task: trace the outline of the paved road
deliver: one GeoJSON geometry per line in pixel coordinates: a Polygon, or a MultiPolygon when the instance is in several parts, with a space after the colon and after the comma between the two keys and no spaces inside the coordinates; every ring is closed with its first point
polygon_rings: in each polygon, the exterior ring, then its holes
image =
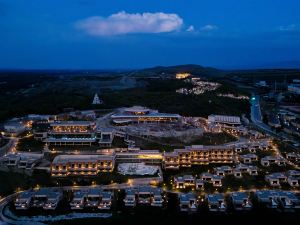
{"type": "MultiPolygon", "coordinates": [[[[260,104],[260,97],[257,95],[252,95],[251,104],[251,119],[254,124],[259,128],[263,130],[268,134],[280,140],[284,139],[283,135],[280,135],[275,132],[271,130],[271,128],[262,122],[262,118],[260,104]]],[[[299,169],[300,167],[284,158],[278,148],[276,148],[275,151],[277,155],[285,159],[285,162],[290,165],[295,167],[295,168],[299,169]]],[[[289,146],[293,147],[292,145],[289,146]]]]}

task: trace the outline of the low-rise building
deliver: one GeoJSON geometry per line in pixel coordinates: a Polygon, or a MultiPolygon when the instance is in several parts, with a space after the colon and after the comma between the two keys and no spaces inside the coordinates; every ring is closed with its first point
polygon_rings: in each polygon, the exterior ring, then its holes
{"type": "Polygon", "coordinates": [[[73,198],[71,202],[70,201],[70,205],[71,209],[82,209],[84,208],[86,203],[87,193],[82,191],[77,191],[73,193],[73,198]]]}
{"type": "Polygon", "coordinates": [[[132,207],[136,206],[136,198],[135,191],[132,189],[127,189],[125,190],[126,194],[125,192],[125,196],[124,200],[123,200],[126,207],[132,207]]]}
{"type": "Polygon", "coordinates": [[[183,212],[193,212],[197,211],[197,207],[198,205],[196,195],[193,193],[187,193],[185,194],[180,194],[179,198],[180,210],[183,212]]]}
{"type": "Polygon", "coordinates": [[[285,159],[280,157],[272,156],[267,156],[262,158],[261,158],[260,162],[262,166],[268,167],[269,166],[272,164],[277,164],[279,166],[285,166],[285,159]]]}
{"type": "Polygon", "coordinates": [[[240,155],[240,160],[243,162],[241,163],[250,164],[258,160],[258,156],[255,154],[247,154],[243,155],[240,155]]]}
{"type": "Polygon", "coordinates": [[[19,152],[15,153],[10,153],[0,158],[1,163],[0,164],[3,166],[11,168],[26,170],[32,170],[36,164],[38,164],[42,159],[44,155],[43,154],[35,153],[22,152],[19,152]]]}
{"type": "Polygon", "coordinates": [[[216,194],[209,194],[206,196],[208,204],[209,210],[209,211],[216,212],[225,212],[227,207],[226,204],[224,195],[220,193],[216,194]]]}
{"type": "Polygon", "coordinates": [[[17,197],[14,204],[16,209],[19,210],[26,210],[30,208],[32,204],[32,198],[34,193],[30,191],[27,191],[20,193],[17,197]]]}
{"type": "Polygon", "coordinates": [[[4,131],[5,135],[9,136],[13,136],[15,137],[22,133],[26,130],[26,127],[22,121],[18,120],[13,120],[6,122],[4,125],[4,131]]]}
{"type": "Polygon", "coordinates": [[[281,185],[281,183],[287,182],[287,176],[283,173],[271,173],[273,174],[266,175],[265,178],[268,183],[269,181],[269,183],[271,186],[275,186],[276,187],[281,185]]]}
{"type": "Polygon", "coordinates": [[[214,168],[215,173],[220,176],[222,176],[229,175],[233,173],[233,169],[229,166],[220,166],[222,167],[218,167],[214,168]]]}
{"type": "Polygon", "coordinates": [[[235,192],[231,194],[231,196],[232,202],[235,210],[250,210],[252,207],[252,203],[250,199],[249,194],[245,192],[235,192]]]}
{"type": "Polygon", "coordinates": [[[96,175],[100,172],[112,172],[114,168],[115,162],[115,151],[108,152],[110,153],[99,155],[100,154],[94,155],[59,155],[55,157],[52,163],[51,168],[51,175],[55,177],[59,177],[74,176],[80,175],[87,176],[96,175]]]}

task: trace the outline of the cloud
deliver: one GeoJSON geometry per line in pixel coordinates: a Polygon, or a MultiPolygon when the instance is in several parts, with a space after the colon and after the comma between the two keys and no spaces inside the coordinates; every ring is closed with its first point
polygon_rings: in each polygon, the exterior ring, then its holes
{"type": "Polygon", "coordinates": [[[209,24],[204,26],[200,29],[203,31],[213,31],[218,29],[218,26],[209,24]]]}
{"type": "Polygon", "coordinates": [[[297,29],[295,28],[297,28],[295,24],[289,24],[291,25],[281,26],[280,25],[279,30],[282,31],[293,31],[297,29]]]}
{"type": "Polygon", "coordinates": [[[183,24],[183,19],[176,14],[168,14],[160,12],[154,13],[144,12],[146,13],[138,13],[132,14],[122,11],[104,18],[99,16],[90,17],[76,22],[75,27],[93,36],[104,36],[121,35],[135,33],[163,33],[176,31],[180,30],[183,24]]]}
{"type": "Polygon", "coordinates": [[[185,30],[188,32],[194,32],[195,30],[194,26],[192,25],[191,25],[185,30]]]}

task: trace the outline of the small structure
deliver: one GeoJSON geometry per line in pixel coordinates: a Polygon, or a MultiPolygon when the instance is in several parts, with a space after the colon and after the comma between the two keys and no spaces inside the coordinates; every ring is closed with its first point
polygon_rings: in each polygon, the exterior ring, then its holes
{"type": "Polygon", "coordinates": [[[268,181],[271,186],[279,187],[282,182],[287,182],[287,178],[285,174],[283,173],[271,173],[273,174],[266,175],[265,180],[266,178],[267,183],[268,181]]]}
{"type": "Polygon", "coordinates": [[[222,179],[223,177],[222,176],[214,175],[213,175],[212,179],[212,183],[214,187],[221,187],[222,185],[222,179]]]}
{"type": "Polygon", "coordinates": [[[32,204],[32,200],[33,192],[29,191],[25,191],[25,192],[20,193],[17,197],[14,204],[16,209],[19,210],[25,210],[30,208],[32,204]]]}
{"type": "Polygon", "coordinates": [[[288,184],[292,187],[299,187],[300,186],[299,183],[299,178],[293,177],[294,176],[289,176],[287,179],[288,184]]]}
{"type": "Polygon", "coordinates": [[[229,166],[220,166],[222,167],[218,167],[214,169],[216,174],[216,175],[223,176],[232,174],[233,172],[232,168],[229,166]]]}
{"type": "Polygon", "coordinates": [[[250,210],[252,208],[252,204],[249,197],[249,194],[245,192],[235,192],[231,194],[231,196],[232,202],[235,209],[236,210],[250,210]]]}
{"type": "Polygon", "coordinates": [[[97,93],[95,93],[92,103],[94,105],[99,105],[103,104],[103,102],[99,97],[97,93]]]}
{"type": "Polygon", "coordinates": [[[89,189],[89,190],[87,194],[86,203],[86,207],[89,207],[98,208],[99,205],[101,200],[101,189],[96,188],[93,188],[89,189]]]}
{"type": "Polygon", "coordinates": [[[110,147],[112,144],[114,137],[114,130],[109,128],[97,128],[97,136],[99,139],[99,145],[102,146],[110,147]]]}
{"type": "Polygon", "coordinates": [[[286,162],[285,164],[285,159],[281,157],[269,156],[268,156],[261,158],[261,162],[260,160],[262,166],[266,166],[267,167],[271,165],[272,164],[277,164],[279,166],[285,166],[286,162]]]}
{"type": "Polygon", "coordinates": [[[76,191],[73,195],[73,199],[70,203],[71,209],[83,209],[85,205],[86,201],[86,197],[87,197],[86,193],[82,191],[76,191]]]}
{"type": "Polygon", "coordinates": [[[234,176],[237,178],[242,178],[242,173],[239,169],[235,168],[233,171],[234,176]]]}
{"type": "Polygon", "coordinates": [[[15,137],[17,136],[26,130],[26,127],[21,121],[17,120],[11,120],[7,122],[4,125],[4,131],[5,135],[9,136],[13,136],[15,137]]]}
{"type": "Polygon", "coordinates": [[[126,195],[124,199],[125,206],[128,207],[132,207],[136,206],[136,200],[135,191],[132,189],[126,189],[126,195]]]}
{"type": "Polygon", "coordinates": [[[185,193],[187,194],[182,194],[179,196],[180,206],[180,210],[183,212],[193,212],[197,211],[197,202],[196,195],[192,193],[185,193]]]}
{"type": "Polygon", "coordinates": [[[162,207],[163,205],[163,200],[161,190],[157,188],[156,188],[154,189],[153,190],[153,195],[151,203],[151,206],[158,207],[162,207]]]}
{"type": "Polygon", "coordinates": [[[98,206],[99,209],[106,210],[110,210],[111,208],[113,196],[113,193],[109,191],[103,191],[101,194],[101,200],[98,206]]]}
{"type": "Polygon", "coordinates": [[[200,176],[200,180],[201,179],[205,182],[211,182],[212,180],[213,174],[205,172],[206,173],[202,173],[200,176]]]}
{"type": "Polygon", "coordinates": [[[262,191],[257,191],[255,194],[259,202],[260,202],[267,205],[267,207],[272,208],[278,208],[279,204],[277,200],[277,197],[278,195],[276,191],[264,190],[260,190],[262,191]]]}
{"type": "Polygon", "coordinates": [[[196,179],[195,186],[197,190],[204,189],[204,181],[201,179],[196,179]]]}
{"type": "Polygon", "coordinates": [[[59,202],[60,202],[63,197],[63,193],[61,191],[58,191],[54,192],[50,192],[47,197],[47,200],[43,207],[43,209],[48,210],[55,210],[57,207],[59,202]]]}
{"type": "Polygon", "coordinates": [[[240,155],[240,160],[241,158],[242,163],[249,164],[251,164],[253,162],[258,160],[258,159],[257,155],[253,154],[248,154],[244,155],[240,155]]]}
{"type": "Polygon", "coordinates": [[[225,212],[226,210],[226,205],[224,195],[220,193],[216,194],[209,194],[207,195],[207,199],[209,210],[209,211],[216,212],[225,212]]]}

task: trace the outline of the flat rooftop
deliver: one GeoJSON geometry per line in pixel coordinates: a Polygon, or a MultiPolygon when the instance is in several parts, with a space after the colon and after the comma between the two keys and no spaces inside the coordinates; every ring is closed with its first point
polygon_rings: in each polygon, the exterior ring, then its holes
{"type": "Polygon", "coordinates": [[[95,123],[91,121],[56,121],[52,123],[50,123],[50,126],[90,126],[95,125],[95,123]]]}
{"type": "Polygon", "coordinates": [[[94,155],[59,155],[55,157],[52,163],[55,164],[65,163],[72,162],[96,162],[99,160],[111,160],[115,157],[112,155],[102,155],[96,154],[94,155]]]}

